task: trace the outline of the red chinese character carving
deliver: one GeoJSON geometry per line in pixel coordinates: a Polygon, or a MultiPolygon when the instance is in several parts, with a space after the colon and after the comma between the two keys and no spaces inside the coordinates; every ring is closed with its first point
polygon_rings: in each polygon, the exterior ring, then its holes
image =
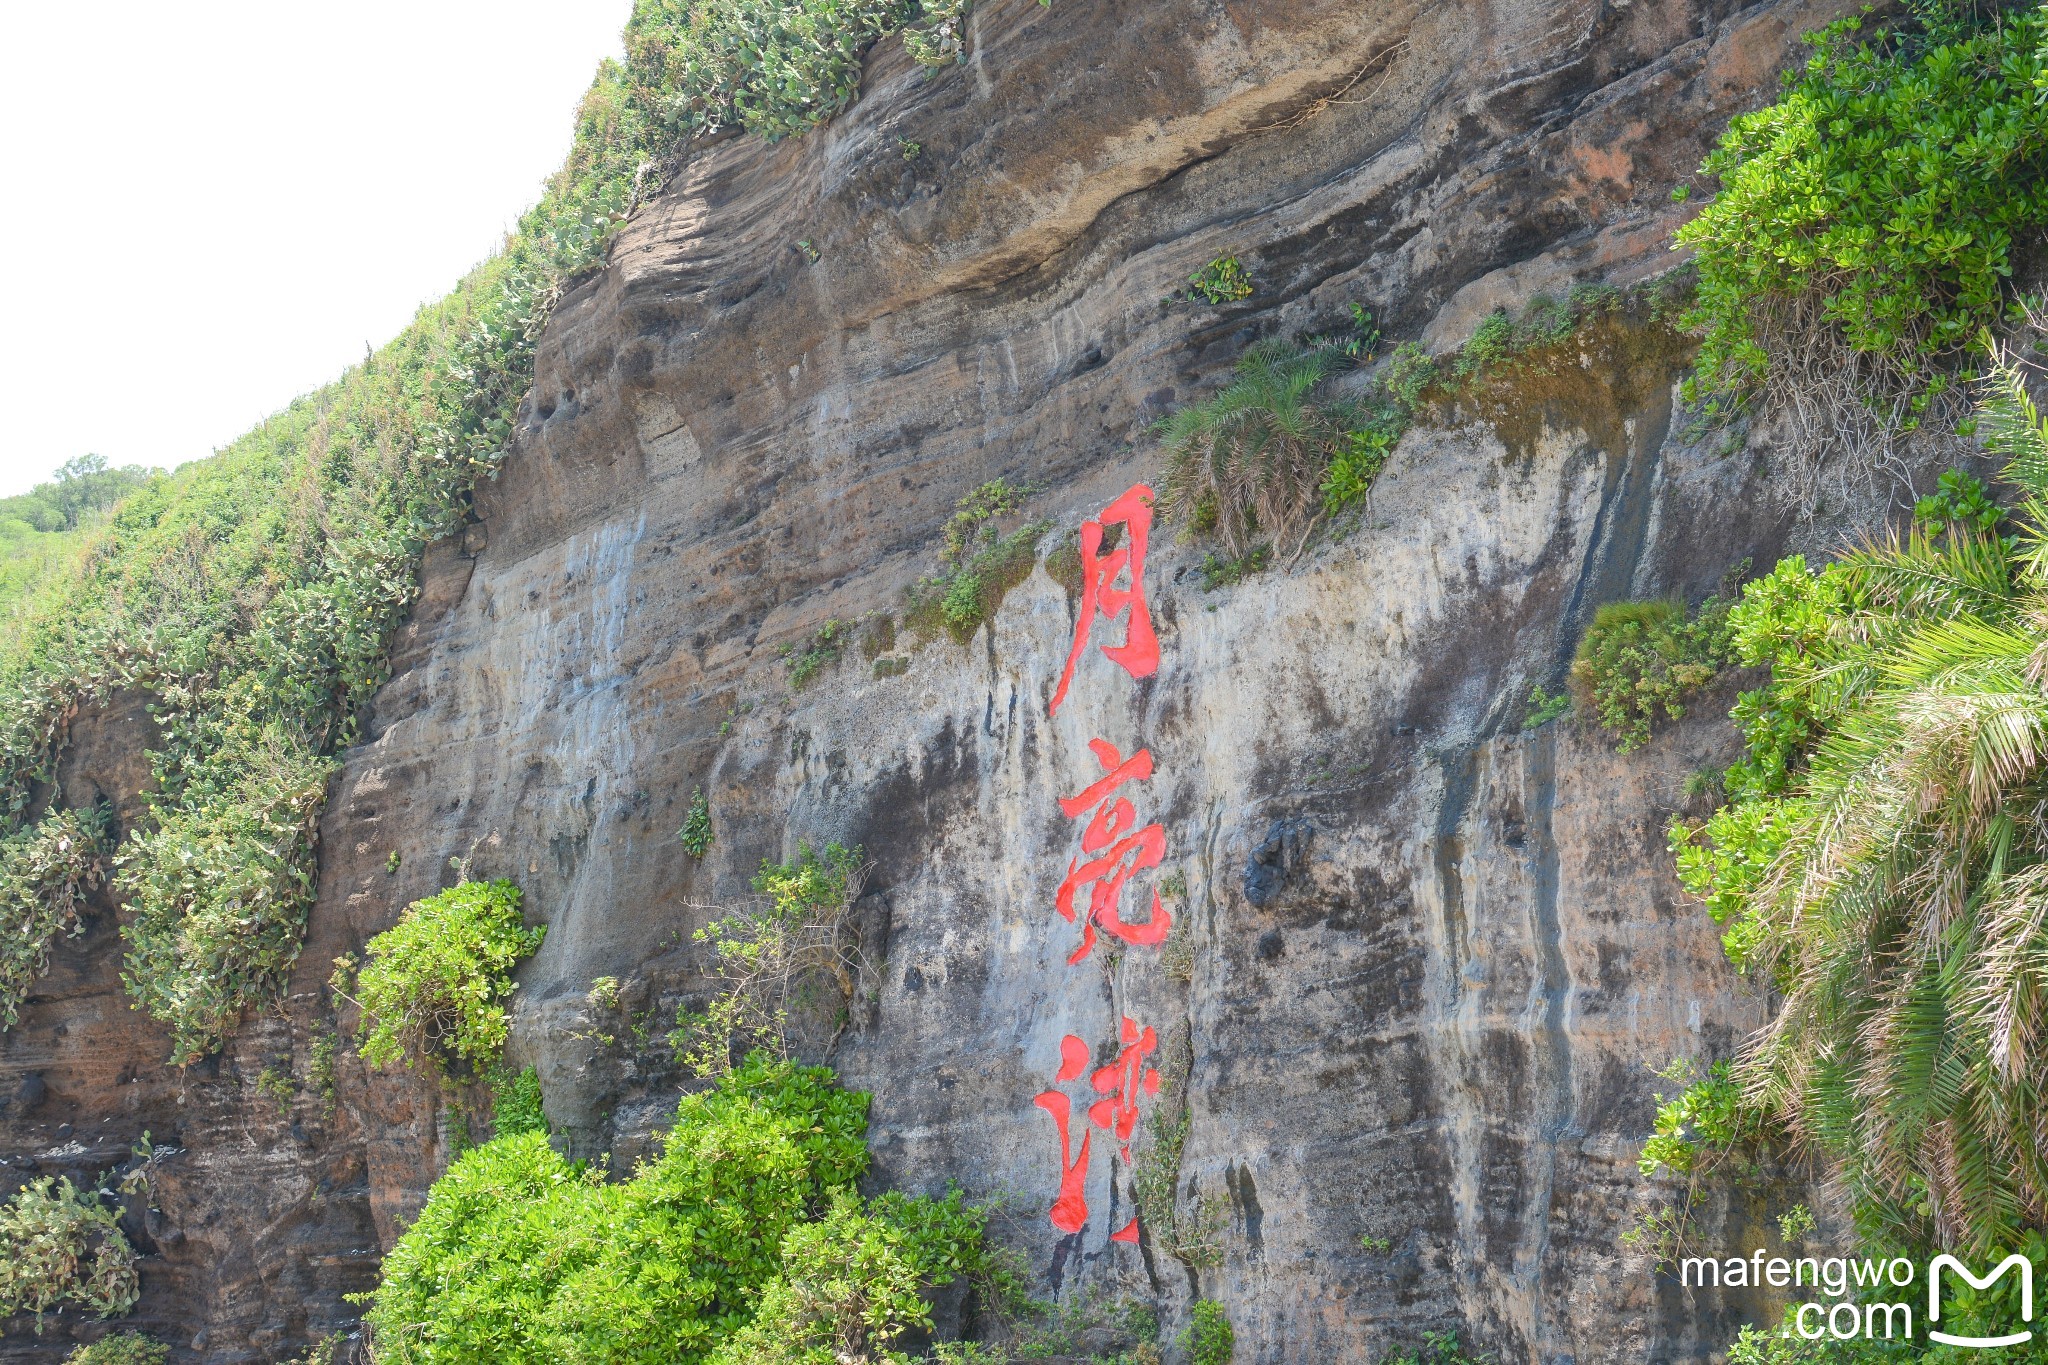
{"type": "Polygon", "coordinates": [[[1111,1234],[1111,1241],[1121,1243],[1136,1244],[1140,1241],[1138,1217],[1134,1215],[1124,1228],[1111,1234]]]}
{"type": "Polygon", "coordinates": [[[1096,925],[1132,946],[1153,947],[1165,942],[1172,920],[1154,890],[1149,921],[1133,925],[1120,917],[1123,884],[1135,873],[1159,867],[1165,855],[1164,829],[1155,823],[1133,832],[1137,814],[1130,801],[1114,794],[1124,782],[1148,779],[1154,770],[1149,750],[1140,750],[1127,760],[1108,742],[1096,738],[1088,745],[1107,775],[1073,798],[1060,798],[1061,809],[1070,819],[1094,811],[1082,834],[1081,847],[1088,860],[1071,859],[1067,874],[1056,895],[1056,911],[1071,924],[1076,921],[1075,895],[1084,884],[1091,887],[1081,944],[1068,959],[1070,966],[1090,954],[1096,940],[1096,925]]]}
{"type": "MultiPolygon", "coordinates": [[[[1071,1100],[1059,1090],[1047,1090],[1036,1097],[1034,1103],[1053,1117],[1060,1144],[1061,1181],[1058,1195],[1050,1209],[1050,1220],[1056,1229],[1068,1234],[1080,1233],[1087,1220],[1088,1210],[1085,1198],[1085,1185],[1092,1134],[1084,1129],[1078,1155],[1071,1151],[1070,1132],[1071,1100]]],[[[1069,1082],[1079,1077],[1088,1065],[1090,1052],[1085,1042],[1073,1035],[1065,1035],[1061,1042],[1062,1064],[1056,1078],[1061,1082],[1069,1082]]]]}
{"type": "Polygon", "coordinates": [[[1157,1049],[1158,1039],[1152,1026],[1141,1028],[1127,1015],[1121,1022],[1120,1037],[1121,1049],[1115,1062],[1094,1072],[1090,1082],[1097,1093],[1108,1097],[1090,1106],[1089,1119],[1098,1127],[1112,1130],[1127,1164],[1131,1161],[1129,1146],[1139,1116],[1138,1095],[1155,1096],[1161,1086],[1158,1071],[1145,1062],[1157,1049]]]}
{"type": "Polygon", "coordinates": [[[1066,696],[1076,664],[1088,646],[1097,613],[1113,619],[1129,610],[1124,644],[1103,647],[1103,653],[1137,679],[1150,676],[1157,671],[1161,655],[1143,589],[1144,558],[1152,514],[1153,491],[1140,483],[1125,492],[1080,528],[1079,550],[1082,563],[1083,595],[1070,654],[1048,710],[1053,715],[1066,696]],[[1127,530],[1122,544],[1106,556],[1099,553],[1106,525],[1121,523],[1127,530]],[[1128,569],[1128,587],[1118,588],[1114,583],[1128,569]]]}

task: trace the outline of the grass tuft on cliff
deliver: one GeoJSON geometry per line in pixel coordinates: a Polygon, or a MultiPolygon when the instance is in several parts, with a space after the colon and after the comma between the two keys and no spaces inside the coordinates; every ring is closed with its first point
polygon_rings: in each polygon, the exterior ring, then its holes
{"type": "Polygon", "coordinates": [[[478,483],[494,476],[512,440],[518,405],[531,383],[535,345],[565,281],[602,261],[610,238],[694,136],[734,124],[772,137],[797,133],[832,116],[855,96],[863,51],[882,33],[909,26],[922,59],[954,60],[962,4],[733,1],[697,6],[639,0],[627,27],[627,61],[604,63],[578,111],[572,152],[502,249],[361,365],[281,411],[213,457],[138,484],[131,472],[79,465],[52,488],[0,504],[0,597],[11,627],[0,635],[0,918],[14,933],[0,967],[0,1015],[10,1019],[52,936],[74,925],[78,876],[55,876],[45,855],[74,813],[52,807],[49,794],[71,719],[84,709],[141,693],[156,723],[147,814],[111,859],[128,918],[125,981],[138,1005],[169,1027],[174,1061],[187,1064],[214,1050],[243,1014],[278,995],[298,954],[316,880],[317,817],[339,752],[358,738],[371,697],[388,674],[387,642],[416,599],[423,547],[462,528],[478,483]]]}

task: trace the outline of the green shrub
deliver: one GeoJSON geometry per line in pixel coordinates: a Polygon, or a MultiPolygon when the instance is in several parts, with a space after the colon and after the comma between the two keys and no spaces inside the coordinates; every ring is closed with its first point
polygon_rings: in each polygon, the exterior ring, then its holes
{"type": "Polygon", "coordinates": [[[1251,296],[1255,290],[1252,281],[1235,256],[1225,256],[1213,260],[1189,278],[1188,299],[1203,301],[1213,306],[1242,300],[1251,296]]]}
{"type": "Polygon", "coordinates": [[[1050,529],[1049,521],[1035,520],[1002,534],[1001,520],[1016,515],[1036,488],[1013,485],[999,477],[961,498],[946,528],[939,575],[921,580],[911,591],[910,621],[935,619],[958,641],[965,644],[983,622],[992,618],[1008,592],[1029,576],[1036,562],[1036,545],[1050,529]]]}
{"type": "Polygon", "coordinates": [[[1533,731],[1565,714],[1571,707],[1571,698],[1568,690],[1555,695],[1548,694],[1541,683],[1532,684],[1522,727],[1526,731],[1533,731]]]}
{"type": "Polygon", "coordinates": [[[1177,410],[1156,427],[1168,454],[1162,500],[1168,515],[1189,519],[1210,504],[1229,559],[1243,562],[1262,535],[1283,553],[1298,555],[1325,514],[1324,485],[1337,453],[1350,447],[1350,433],[1364,427],[1365,415],[1359,404],[1343,400],[1319,401],[1314,393],[1340,364],[1335,352],[1302,349],[1288,342],[1268,341],[1252,346],[1238,362],[1232,382],[1213,397],[1177,410]]]}
{"type": "Polygon", "coordinates": [[[1624,754],[1647,742],[1660,710],[1672,721],[1685,715],[1684,697],[1710,683],[1731,660],[1726,623],[1727,605],[1710,598],[1690,620],[1682,603],[1660,601],[1612,603],[1599,608],[1576,653],[1571,676],[1590,712],[1616,737],[1624,754]]]}
{"type": "Polygon", "coordinates": [[[102,811],[61,811],[0,841],[0,1026],[12,1026],[34,982],[47,970],[50,945],[61,934],[79,935],[85,929],[80,910],[85,895],[103,880],[107,847],[106,817],[102,811]]]}
{"type": "Polygon", "coordinates": [[[707,855],[714,841],[709,802],[701,788],[694,788],[684,822],[679,832],[679,840],[688,855],[701,860],[707,855]]]}
{"type": "Polygon", "coordinates": [[[1178,1344],[1189,1365],[1228,1365],[1233,1358],[1235,1347],[1234,1331],[1223,1306],[1212,1300],[1200,1300],[1194,1305],[1189,1325],[1181,1333],[1178,1344]]]}
{"type": "Polygon", "coordinates": [[[1353,504],[1364,501],[1398,439],[1399,432],[1380,427],[1349,431],[1333,450],[1320,490],[1325,516],[1334,516],[1353,504]]]}
{"type": "Polygon", "coordinates": [[[1715,1062],[1704,1070],[1689,1061],[1675,1061],[1658,1075],[1685,1083],[1685,1088],[1669,1101],[1661,1092],[1655,1096],[1658,1105],[1653,1134],[1646,1142],[1639,1159],[1639,1167],[1646,1176],[1665,1168],[1683,1174],[1694,1172],[1706,1154],[1724,1151],[1755,1131],[1755,1112],[1744,1104],[1729,1062],[1715,1062]]]}
{"type": "Polygon", "coordinates": [[[1381,375],[1382,386],[1397,410],[1403,413],[1412,413],[1420,406],[1426,392],[1440,380],[1440,366],[1417,342],[1406,342],[1397,347],[1389,358],[1381,375]]]}
{"type": "Polygon", "coordinates": [[[154,830],[137,830],[116,858],[117,888],[133,915],[121,928],[129,946],[122,977],[136,1003],[171,1026],[174,1060],[185,1064],[205,1054],[253,1000],[279,992],[295,960],[315,891],[317,865],[301,855],[310,847],[333,762],[291,738],[280,726],[254,736],[231,739],[209,755],[223,782],[188,783],[180,800],[156,802],[154,830]]]}
{"type": "Polygon", "coordinates": [[[550,1129],[543,1109],[543,1097],[537,1070],[530,1066],[515,1074],[501,1068],[494,1072],[492,1080],[493,1098],[492,1122],[495,1136],[504,1137],[538,1133],[546,1137],[550,1129]]]}
{"type": "Polygon", "coordinates": [[[711,947],[720,992],[703,1010],[680,1009],[669,1041],[679,1060],[705,1079],[725,1074],[734,1057],[762,1049],[780,1058],[788,1055],[793,1012],[826,1007],[825,992],[833,994],[841,1025],[866,963],[849,916],[869,870],[859,847],[849,849],[834,842],[821,853],[803,843],[795,860],[782,865],[766,861],[752,883],[760,898],[740,904],[693,936],[711,947]]]}
{"type": "Polygon", "coordinates": [[[981,1261],[984,1215],[964,1204],[958,1191],[939,1201],[885,1193],[865,1207],[852,1191],[837,1191],[822,1220],[792,1227],[781,1243],[781,1274],[765,1287],[753,1320],[725,1341],[710,1358],[719,1365],[824,1365],[884,1359],[892,1344],[907,1331],[932,1327],[929,1289],[949,1284],[981,1261]]]}
{"type": "Polygon", "coordinates": [[[1943,472],[1938,479],[1936,492],[1917,499],[1913,515],[1917,528],[1925,535],[1936,535],[1952,525],[1988,532],[1994,530],[2004,515],[2003,509],[1990,499],[1983,482],[1960,470],[1952,469],[1943,472]]]}
{"type": "MultiPolygon", "coordinates": [[[[363,966],[354,975],[353,997],[362,1011],[357,1027],[360,1054],[371,1067],[434,1061],[447,1055],[481,1071],[493,1063],[507,1041],[509,1022],[503,1003],[515,988],[510,973],[516,962],[539,949],[546,929],[523,927],[520,891],[512,882],[465,882],[409,906],[394,926],[369,941],[363,966]]],[[[336,977],[336,991],[345,992],[352,963],[342,958],[336,977]]]]}
{"type": "Polygon", "coordinates": [[[1425,1332],[1421,1348],[1397,1353],[1386,1358],[1386,1365],[1493,1365],[1495,1358],[1489,1353],[1476,1356],[1468,1354],[1462,1346],[1457,1331],[1425,1332]]]}
{"type": "Polygon", "coordinates": [[[1143,1147],[1132,1175],[1132,1200],[1152,1246],[1194,1270],[1212,1268],[1222,1262],[1221,1211],[1208,1205],[1200,1195],[1181,1197],[1181,1184],[1186,1146],[1193,1125],[1186,1080],[1191,1066],[1191,1053],[1184,1034],[1168,1058],[1158,1100],[1149,1122],[1149,1142],[1143,1147]]]}
{"type": "Polygon", "coordinates": [[[1816,53],[1775,104],[1736,117],[1701,169],[1719,180],[1719,193],[1677,236],[1697,254],[1697,302],[1684,321],[1703,335],[1697,373],[1687,392],[1717,412],[1775,384],[1830,394],[1846,420],[1874,410],[1892,427],[1911,427],[1945,379],[1939,364],[1959,353],[2002,309],[2017,248],[2048,227],[2048,110],[2038,95],[2048,84],[2048,14],[2019,8],[1980,26],[1937,21],[1932,32],[1898,30],[1859,42],[1860,19],[1841,20],[1813,39],[1816,53]]]}
{"type": "Polygon", "coordinates": [[[69,1179],[46,1176],[31,1180],[0,1207],[0,1319],[24,1311],[38,1316],[68,1304],[106,1318],[126,1313],[140,1297],[133,1250],[118,1226],[118,1215],[102,1203],[96,1191],[80,1192],[69,1179]]]}
{"type": "MultiPolygon", "coordinates": [[[[801,133],[841,112],[858,94],[863,54],[877,39],[909,23],[920,11],[914,0],[727,0],[715,5],[688,5],[679,0],[637,0],[625,34],[634,108],[673,141],[733,125],[771,139],[801,133]]],[[[953,61],[962,5],[942,5],[912,52],[928,63],[953,61]]]]}
{"type": "Polygon", "coordinates": [[[775,1359],[807,1360],[810,1342],[847,1323],[877,1343],[924,1319],[928,1310],[910,1300],[922,1287],[985,1270],[978,1215],[954,1197],[938,1202],[886,1194],[863,1208],[851,1189],[866,1167],[866,1095],[836,1088],[830,1072],[754,1057],[708,1092],[685,1097],[659,1154],[622,1183],[608,1184],[553,1152],[540,1133],[504,1137],[462,1155],[434,1187],[418,1219],[392,1249],[367,1319],[380,1358],[401,1365],[539,1365],[563,1360],[681,1365],[702,1361],[763,1317],[749,1338],[775,1359]]]}
{"type": "Polygon", "coordinates": [[[793,691],[801,691],[826,667],[838,661],[845,643],[849,628],[835,618],[827,620],[817,631],[808,647],[800,651],[791,645],[783,649],[788,680],[793,691]]]}
{"type": "Polygon", "coordinates": [[[170,1348],[137,1333],[120,1333],[105,1337],[96,1342],[78,1347],[66,1359],[66,1365],[166,1365],[170,1348]]]}

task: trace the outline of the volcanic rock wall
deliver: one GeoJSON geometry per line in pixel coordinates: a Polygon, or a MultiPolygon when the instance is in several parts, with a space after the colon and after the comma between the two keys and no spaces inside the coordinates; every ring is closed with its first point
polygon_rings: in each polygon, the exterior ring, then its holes
{"type": "MultiPolygon", "coordinates": [[[[969,642],[913,639],[900,618],[958,498],[996,476],[1038,489],[1027,511],[1065,533],[1159,470],[1150,422],[1212,388],[1253,340],[1334,326],[1359,301],[1394,335],[1454,345],[1491,309],[1592,279],[1627,285],[1669,265],[1670,196],[1732,114],[1768,96],[1797,39],[1846,4],[1518,0],[1383,4],[991,0],[972,14],[970,61],[929,78],[885,41],[852,110],[801,140],[711,139],[623,231],[607,266],[565,296],[546,337],[514,451],[462,542],[436,546],[367,742],[348,755],[322,825],[322,891],[290,999],[200,1068],[167,1071],[165,1039],[120,996],[112,905],[59,962],[0,1053],[0,1152],[29,1171],[104,1169],[148,1128],[164,1151],[129,1223],[148,1255],[136,1325],[180,1342],[179,1360],[272,1361],[336,1326],[457,1142],[462,1119],[430,1082],[325,1064],[329,965],[457,873],[517,878],[549,938],[522,974],[513,1052],[541,1070],[549,1114],[578,1153],[628,1163],[663,1124],[684,1081],[660,1036],[706,985],[692,931],[798,840],[858,842],[875,865],[859,914],[876,971],[831,1055],[848,1083],[872,1090],[877,1179],[1014,1196],[1009,1235],[1060,1296],[1146,1292],[1181,1312],[1197,1293],[1228,1305],[1245,1362],[1365,1360],[1449,1326],[1515,1360],[1702,1359],[1752,1304],[1686,1301],[1617,1244],[1651,1196],[1634,1169],[1657,1063],[1726,1049],[1763,1015],[1669,875],[1662,834],[1688,773],[1733,749],[1713,703],[1633,756],[1568,725],[1521,729],[1530,684],[1554,687],[1594,606],[1629,595],[1705,595],[1735,563],[1872,522],[1875,504],[1804,525],[1774,499],[1758,454],[1673,430],[1683,348],[1656,327],[1610,320],[1580,332],[1547,370],[1483,386],[1403,439],[1361,522],[1235,587],[1201,591],[1201,548],[1155,527],[1144,577],[1161,662],[1137,678],[1091,647],[1057,716],[1047,714],[1083,600],[1041,565],[969,642]],[[1180,1194],[1214,1223],[1221,1262],[1191,1269],[1128,1227],[1131,1169],[1103,1130],[1084,1174],[1079,1232],[1052,1225],[1061,1146],[1046,1108],[1070,1035],[1107,1060],[1127,1018],[1154,1029],[1169,1102],[1191,1115],[1180,1194]],[[1127,793],[1166,837],[1160,880],[1193,955],[1105,941],[1071,965],[1080,930],[1053,907],[1080,830],[1058,805],[1104,775],[1090,740],[1153,756],[1154,774],[1127,793]],[[1251,271],[1254,296],[1220,308],[1170,300],[1192,270],[1230,253],[1251,271]],[[858,622],[862,642],[798,693],[784,661],[829,621],[858,622]],[[675,839],[693,788],[708,793],[718,841],[700,864],[675,839]],[[592,998],[596,976],[623,982],[619,1011],[592,998]]],[[[81,716],[65,779],[134,807],[144,714],[81,716]]],[[[70,1321],[9,1324],[0,1360],[61,1359],[70,1321]]],[[[1710,1210],[1740,1240],[1745,1210],[1710,1210]]]]}

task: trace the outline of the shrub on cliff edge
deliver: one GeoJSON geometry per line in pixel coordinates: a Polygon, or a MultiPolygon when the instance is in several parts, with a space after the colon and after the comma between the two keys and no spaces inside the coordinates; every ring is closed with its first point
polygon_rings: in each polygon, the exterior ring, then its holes
{"type": "Polygon", "coordinates": [[[515,987],[510,974],[515,963],[539,949],[546,928],[526,929],[520,913],[521,894],[513,882],[466,882],[410,905],[397,924],[370,940],[359,972],[347,958],[339,961],[334,983],[338,992],[348,993],[353,970],[352,995],[362,1012],[358,1025],[361,1057],[373,1067],[432,1060],[444,1052],[481,1072],[495,1061],[508,1038],[509,1022],[503,1003],[515,987]]]}
{"type": "Polygon", "coordinates": [[[378,1362],[390,1365],[540,1365],[569,1360],[596,1365],[692,1365],[737,1339],[751,1344],[737,1359],[812,1362],[828,1340],[844,1359],[871,1360],[905,1329],[929,1321],[922,1293],[957,1276],[986,1273],[980,1214],[959,1202],[885,1195],[863,1206],[852,1186],[866,1169],[867,1095],[838,1088],[827,1069],[798,1067],[757,1054],[707,1092],[684,1097],[660,1153],[618,1184],[553,1152],[540,1132],[502,1138],[459,1156],[386,1260],[367,1320],[378,1362]]]}

